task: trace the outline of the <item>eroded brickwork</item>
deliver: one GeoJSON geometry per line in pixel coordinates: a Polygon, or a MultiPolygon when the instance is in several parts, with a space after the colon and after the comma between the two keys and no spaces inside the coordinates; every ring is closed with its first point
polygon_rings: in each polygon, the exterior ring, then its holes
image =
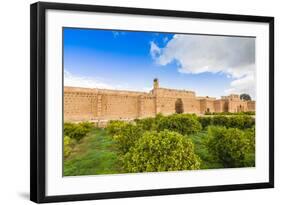
{"type": "Polygon", "coordinates": [[[220,99],[209,97],[197,97],[194,91],[180,90],[161,88],[157,79],[154,79],[154,88],[150,93],[143,92],[121,91],[117,90],[95,89],[71,87],[64,87],[64,121],[96,121],[121,120],[130,120],[138,118],[150,117],[154,117],[157,113],[161,113],[167,115],[175,113],[175,103],[178,99],[182,99],[184,113],[190,113],[203,114],[206,112],[230,112],[251,111],[255,111],[255,101],[246,101],[240,100],[239,95],[224,96],[220,99]]]}

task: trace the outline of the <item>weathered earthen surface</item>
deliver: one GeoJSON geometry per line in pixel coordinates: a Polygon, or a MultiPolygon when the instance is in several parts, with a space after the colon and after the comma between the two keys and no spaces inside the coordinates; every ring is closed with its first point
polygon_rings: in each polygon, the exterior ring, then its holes
{"type": "Polygon", "coordinates": [[[175,113],[175,104],[178,99],[182,99],[183,105],[184,113],[204,114],[206,112],[230,112],[255,111],[255,101],[246,101],[240,100],[239,95],[224,96],[220,99],[209,97],[197,97],[195,92],[191,91],[160,88],[158,80],[154,80],[154,87],[152,91],[148,93],[142,92],[123,91],[115,90],[81,88],[73,87],[64,87],[64,121],[94,121],[105,122],[109,120],[132,120],[137,118],[154,117],[157,113],[161,113],[167,115],[175,113]]]}

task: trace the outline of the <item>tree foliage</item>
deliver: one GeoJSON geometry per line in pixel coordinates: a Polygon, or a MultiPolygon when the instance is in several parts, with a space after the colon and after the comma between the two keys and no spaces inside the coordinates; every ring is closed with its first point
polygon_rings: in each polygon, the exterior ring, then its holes
{"type": "Polygon", "coordinates": [[[71,139],[75,139],[77,141],[81,140],[94,126],[92,123],[87,122],[84,122],[80,123],[64,123],[64,136],[67,136],[71,138],[71,139]]]}
{"type": "Polygon", "coordinates": [[[230,116],[235,115],[255,115],[255,111],[244,111],[242,112],[234,112],[236,113],[230,112],[205,112],[205,115],[232,115],[230,116]]]}
{"type": "Polygon", "coordinates": [[[145,130],[150,131],[155,129],[157,120],[158,119],[150,117],[148,118],[140,119],[136,119],[135,121],[136,125],[140,126],[143,130],[145,130]]]}
{"type": "Polygon", "coordinates": [[[208,126],[213,124],[213,117],[207,117],[201,116],[203,117],[198,117],[198,121],[199,121],[203,129],[207,128],[208,126]]]}
{"type": "Polygon", "coordinates": [[[143,133],[144,132],[142,128],[136,125],[135,125],[128,123],[126,124],[121,126],[121,130],[113,136],[114,141],[117,143],[117,146],[120,152],[123,154],[129,151],[130,148],[134,146],[136,141],[142,137],[143,133]]]}
{"type": "Polygon", "coordinates": [[[117,120],[113,120],[111,121],[107,124],[106,130],[110,133],[108,134],[111,134],[113,137],[113,135],[117,135],[121,133],[124,126],[125,127],[128,123],[126,122],[117,120]]]}
{"type": "Polygon", "coordinates": [[[240,130],[236,128],[230,128],[220,127],[212,126],[214,127],[209,127],[208,134],[209,139],[207,145],[209,151],[213,156],[214,158],[218,160],[227,168],[233,167],[237,167],[254,166],[255,162],[254,155],[251,153],[254,153],[255,142],[254,141],[254,129],[249,129],[245,131],[240,130]]]}
{"type": "Polygon", "coordinates": [[[140,172],[163,171],[198,169],[200,168],[200,161],[198,156],[194,152],[194,146],[191,140],[192,139],[196,146],[196,153],[203,159],[202,164],[206,165],[206,161],[218,163],[220,167],[251,167],[255,165],[255,117],[246,114],[228,115],[219,115],[203,116],[199,117],[191,114],[175,114],[168,116],[164,116],[159,114],[154,118],[137,119],[132,122],[115,121],[111,121],[108,125],[106,129],[113,138],[119,151],[119,156],[122,162],[122,168],[128,172],[140,172]],[[197,136],[202,129],[202,127],[206,130],[201,133],[205,133],[204,145],[197,143],[201,140],[193,137],[197,136]],[[204,146],[205,151],[201,152],[204,146]]]}
{"type": "Polygon", "coordinates": [[[244,93],[240,95],[240,99],[243,100],[247,101],[251,101],[251,96],[248,94],[244,93]]]}
{"type": "Polygon", "coordinates": [[[67,158],[70,154],[73,148],[75,143],[73,139],[72,139],[68,136],[64,136],[64,150],[63,148],[64,154],[64,158],[67,158]]]}
{"type": "Polygon", "coordinates": [[[143,135],[129,151],[125,155],[123,160],[125,169],[129,172],[146,172],[186,170],[192,170],[200,168],[200,160],[198,156],[194,153],[194,146],[191,140],[187,138],[176,132],[166,130],[159,132],[154,131],[150,132],[145,132],[143,135]]]}
{"type": "Polygon", "coordinates": [[[251,128],[255,126],[255,118],[249,115],[238,115],[230,116],[217,115],[213,116],[203,116],[198,118],[198,119],[204,129],[211,125],[222,126],[229,128],[233,128],[246,129],[251,128]]]}
{"type": "Polygon", "coordinates": [[[183,135],[193,134],[199,132],[202,128],[202,127],[197,118],[195,115],[185,114],[174,114],[169,116],[160,118],[160,119],[157,123],[157,129],[158,131],[162,131],[166,129],[168,130],[177,132],[183,135]]]}

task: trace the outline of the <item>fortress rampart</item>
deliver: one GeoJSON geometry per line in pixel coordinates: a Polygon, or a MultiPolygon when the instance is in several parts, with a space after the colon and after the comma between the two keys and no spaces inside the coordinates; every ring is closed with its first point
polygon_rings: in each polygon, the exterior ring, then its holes
{"type": "Polygon", "coordinates": [[[155,79],[153,88],[149,93],[143,92],[125,91],[117,90],[97,89],[70,87],[64,87],[64,121],[97,121],[120,120],[130,120],[138,118],[153,117],[158,113],[162,113],[163,115],[167,115],[175,113],[175,104],[178,99],[182,101],[184,113],[204,114],[206,112],[230,112],[255,111],[255,101],[248,101],[240,100],[239,95],[224,96],[220,99],[206,96],[207,97],[197,97],[195,92],[191,91],[170,89],[159,87],[159,83],[157,79],[155,79]]]}

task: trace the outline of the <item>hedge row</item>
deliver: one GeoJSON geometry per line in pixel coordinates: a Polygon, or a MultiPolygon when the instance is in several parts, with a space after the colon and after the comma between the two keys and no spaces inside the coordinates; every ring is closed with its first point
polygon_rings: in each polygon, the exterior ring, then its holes
{"type": "Polygon", "coordinates": [[[233,128],[246,129],[251,128],[255,126],[255,118],[254,118],[251,116],[246,115],[228,116],[223,116],[217,115],[219,116],[212,116],[208,117],[206,116],[198,117],[198,119],[201,124],[203,128],[205,128],[211,125],[223,126],[227,128],[233,128]]]}
{"type": "Polygon", "coordinates": [[[255,111],[247,111],[243,112],[238,112],[234,113],[230,112],[205,112],[205,115],[255,115],[255,111]]]}
{"type": "MultiPolygon", "coordinates": [[[[175,114],[168,116],[164,116],[160,114],[153,118],[135,119],[134,124],[143,130],[148,131],[163,131],[166,129],[177,132],[183,135],[185,135],[197,133],[202,129],[202,127],[196,115],[186,114],[175,114]]],[[[107,126],[107,128],[108,132],[112,135],[117,135],[129,124],[133,124],[127,122],[115,120],[116,121],[110,121],[107,126]]]]}

